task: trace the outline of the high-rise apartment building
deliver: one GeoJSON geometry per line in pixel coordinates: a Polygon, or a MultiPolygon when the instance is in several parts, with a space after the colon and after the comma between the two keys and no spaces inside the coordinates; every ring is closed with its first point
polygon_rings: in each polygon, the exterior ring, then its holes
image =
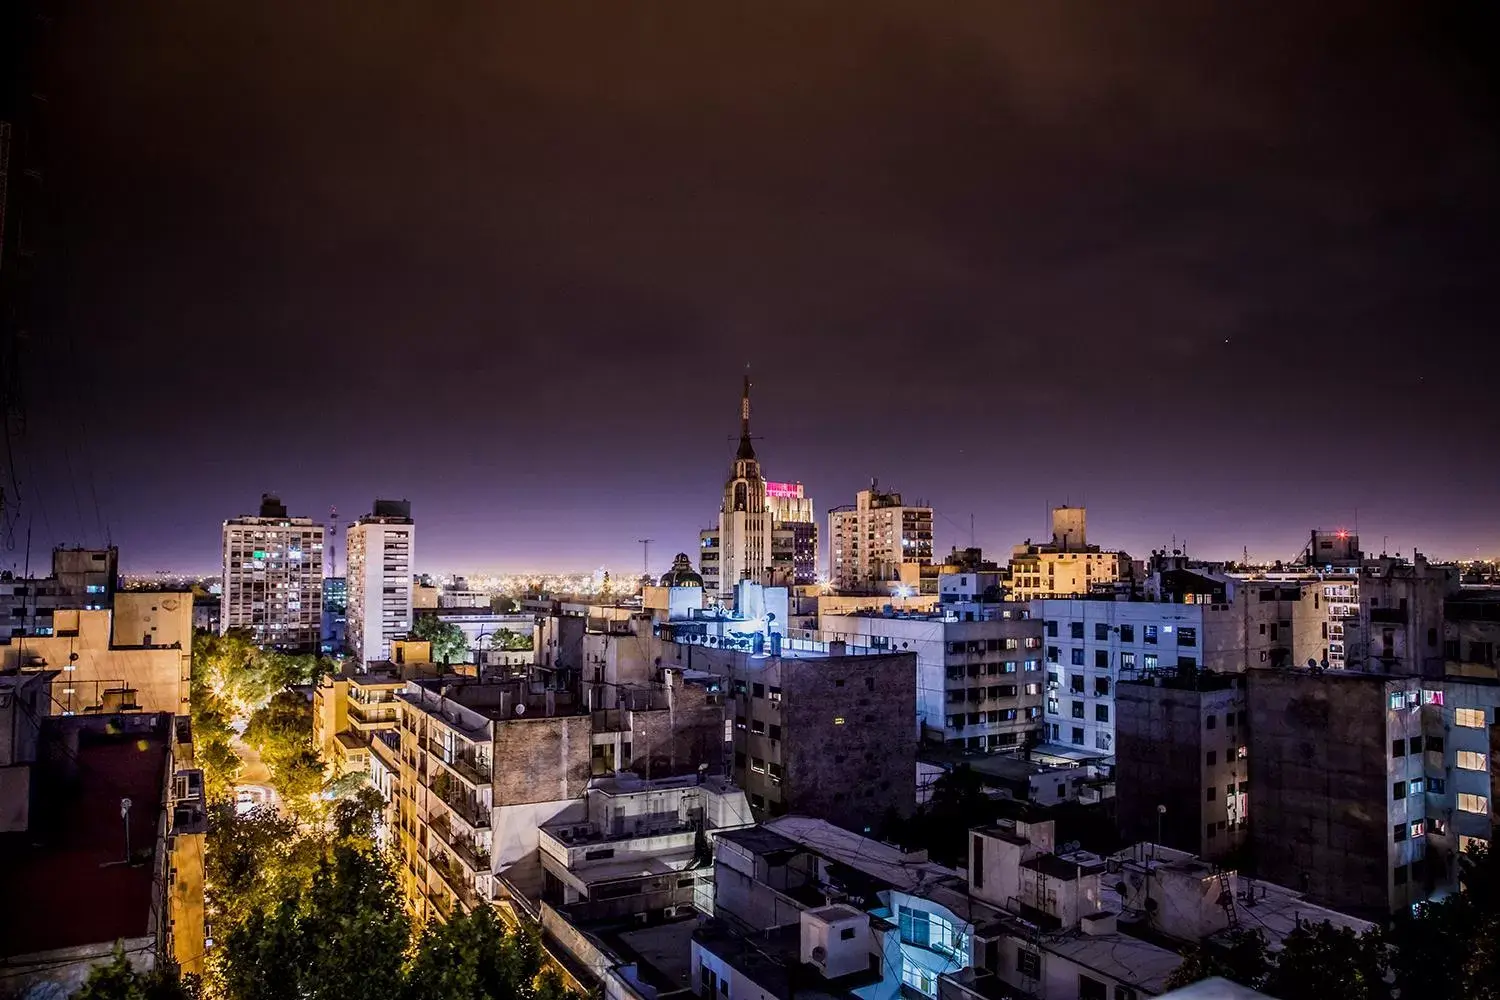
{"type": "Polygon", "coordinates": [[[766,486],[767,504],[772,524],[772,571],[770,583],[775,586],[806,586],[817,583],[818,530],[812,499],[806,496],[802,482],[768,482],[766,486]]]}
{"type": "Polygon", "coordinates": [[[904,504],[900,493],[879,491],[878,482],[872,481],[871,488],[858,492],[855,505],[836,508],[829,513],[830,553],[830,578],[833,586],[840,591],[890,590],[900,587],[916,589],[929,578],[936,593],[936,575],[922,573],[922,567],[931,567],[933,550],[933,510],[930,506],[904,504]]]}
{"type": "Polygon", "coordinates": [[[324,527],[307,517],[291,517],[277,495],[264,494],[258,514],[224,521],[222,562],[223,570],[220,630],[246,629],[258,645],[290,652],[315,652],[321,647],[324,527]]]}
{"type": "Polygon", "coordinates": [[[410,515],[410,502],[376,499],[372,512],[351,525],[346,534],[347,591],[346,644],[359,663],[390,659],[392,640],[404,637],[413,626],[414,521],[410,515]]]}

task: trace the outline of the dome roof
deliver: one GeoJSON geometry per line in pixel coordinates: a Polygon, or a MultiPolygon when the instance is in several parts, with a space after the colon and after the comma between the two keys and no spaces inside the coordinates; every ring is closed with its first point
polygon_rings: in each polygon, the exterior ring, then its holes
{"type": "Polygon", "coordinates": [[[701,576],[694,570],[687,554],[683,553],[678,553],[673,562],[671,569],[661,577],[660,585],[664,587],[691,587],[702,588],[704,584],[701,576]]]}

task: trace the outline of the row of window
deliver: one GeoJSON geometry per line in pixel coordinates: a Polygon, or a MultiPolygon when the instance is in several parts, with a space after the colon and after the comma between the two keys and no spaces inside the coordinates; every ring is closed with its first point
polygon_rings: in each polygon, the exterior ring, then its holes
{"type": "MultiPolygon", "coordinates": [[[[1181,626],[1146,624],[1141,627],[1142,642],[1146,644],[1158,644],[1161,634],[1175,634],[1178,646],[1196,646],[1197,626],[1181,626]]],[[[1100,621],[1094,625],[1093,636],[1094,641],[1109,641],[1113,632],[1118,632],[1120,642],[1136,642],[1136,624],[1126,622],[1115,627],[1100,621]]],[[[1083,622],[1074,621],[1069,623],[1069,634],[1071,639],[1080,640],[1085,639],[1085,626],[1083,622]]],[[[1045,623],[1047,637],[1055,638],[1059,637],[1059,622],[1050,620],[1045,623]]]]}

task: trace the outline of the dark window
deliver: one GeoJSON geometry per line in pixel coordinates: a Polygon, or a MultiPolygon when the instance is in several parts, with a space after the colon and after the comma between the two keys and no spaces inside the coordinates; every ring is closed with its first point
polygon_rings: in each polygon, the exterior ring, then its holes
{"type": "Polygon", "coordinates": [[[840,940],[851,940],[855,938],[855,929],[851,927],[840,929],[840,940]]]}
{"type": "Polygon", "coordinates": [[[1108,723],[1109,719],[1109,708],[1107,704],[1098,704],[1096,707],[1096,721],[1108,723]]]}
{"type": "Polygon", "coordinates": [[[1054,621],[1045,621],[1046,633],[1047,637],[1057,637],[1059,633],[1058,630],[1058,622],[1054,621]]]}
{"type": "Polygon", "coordinates": [[[1084,693],[1085,687],[1085,678],[1081,675],[1074,675],[1070,677],[1070,690],[1074,693],[1084,693]]]}
{"type": "Polygon", "coordinates": [[[1196,627],[1180,627],[1178,630],[1178,642],[1179,646],[1196,646],[1196,627]]]}
{"type": "Polygon", "coordinates": [[[1398,758],[1404,755],[1406,744],[1404,739],[1393,739],[1391,746],[1391,754],[1392,758],[1398,758]]]}
{"type": "Polygon", "coordinates": [[[1084,639],[1084,626],[1082,622],[1070,622],[1070,636],[1074,639],[1084,639]]]}
{"type": "Polygon", "coordinates": [[[1073,665],[1081,666],[1085,664],[1085,651],[1081,648],[1073,648],[1071,651],[1071,661],[1073,665]]]}
{"type": "Polygon", "coordinates": [[[1109,654],[1107,650],[1100,649],[1095,651],[1094,664],[1095,668],[1107,669],[1109,666],[1109,654]]]}
{"type": "Polygon", "coordinates": [[[1412,754],[1417,754],[1422,752],[1423,740],[1422,736],[1412,736],[1409,741],[1409,752],[1412,754]]]}
{"type": "Polygon", "coordinates": [[[1209,731],[1215,729],[1217,724],[1217,715],[1211,714],[1206,717],[1206,727],[1209,731]]]}
{"type": "Polygon", "coordinates": [[[1085,713],[1084,709],[1085,707],[1082,701],[1075,700],[1071,702],[1071,713],[1073,718],[1078,719],[1083,719],[1085,713]]]}
{"type": "Polygon", "coordinates": [[[1095,639],[1102,641],[1107,640],[1109,636],[1109,626],[1105,623],[1096,623],[1095,628],[1095,639]]]}
{"type": "Polygon", "coordinates": [[[1407,826],[1404,822],[1393,825],[1393,842],[1404,842],[1407,838],[1407,826]]]}
{"type": "Polygon", "coordinates": [[[1110,679],[1107,677],[1095,677],[1095,691],[1096,695],[1108,695],[1110,688],[1110,679]]]}
{"type": "Polygon", "coordinates": [[[1408,866],[1404,865],[1400,865],[1395,868],[1393,874],[1394,884],[1399,886],[1407,884],[1408,880],[1408,866]]]}
{"type": "Polygon", "coordinates": [[[1213,786],[1208,786],[1205,791],[1205,801],[1212,802],[1216,799],[1216,788],[1213,786]]]}
{"type": "Polygon", "coordinates": [[[1134,642],[1134,624],[1123,624],[1119,626],[1121,642],[1134,642]]]}
{"type": "Polygon", "coordinates": [[[1392,798],[1396,800],[1404,800],[1407,796],[1407,786],[1405,781],[1396,781],[1392,787],[1392,798]]]}
{"type": "Polygon", "coordinates": [[[1158,626],[1154,625],[1146,625],[1144,628],[1143,642],[1147,644],[1156,644],[1158,640],[1158,626]]]}
{"type": "Polygon", "coordinates": [[[613,857],[615,852],[613,848],[602,848],[585,852],[585,860],[596,860],[609,859],[613,857]]]}
{"type": "Polygon", "coordinates": [[[752,686],[752,697],[759,698],[763,698],[765,695],[765,689],[763,684],[759,683],[754,683],[752,686]]]}
{"type": "Polygon", "coordinates": [[[1206,755],[1206,764],[1211,767],[1216,765],[1217,761],[1217,755],[1216,751],[1208,751],[1206,755]]]}
{"type": "Polygon", "coordinates": [[[1444,742],[1442,737],[1436,736],[1428,737],[1426,746],[1428,751],[1441,753],[1444,749],[1444,742]]]}
{"type": "Polygon", "coordinates": [[[1071,742],[1076,745],[1084,745],[1084,730],[1079,727],[1072,727],[1071,732],[1071,742]]]}

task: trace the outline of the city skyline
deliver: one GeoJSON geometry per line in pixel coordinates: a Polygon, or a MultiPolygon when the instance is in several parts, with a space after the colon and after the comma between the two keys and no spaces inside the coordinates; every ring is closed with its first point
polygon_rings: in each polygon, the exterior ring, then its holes
{"type": "Polygon", "coordinates": [[[1043,531],[1048,503],[1086,503],[1099,541],[1139,554],[1177,539],[1207,557],[1291,558],[1313,526],[1359,528],[1367,546],[1453,558],[1496,554],[1500,484],[1482,459],[1494,442],[1493,394],[1498,148],[1478,25],[1402,5],[1320,5],[1276,24],[1234,9],[964,8],[920,17],[884,2],[798,13],[687,11],[660,22],[628,7],[591,13],[400,6],[358,25],[303,4],[58,11],[39,60],[48,217],[23,371],[6,567],[59,543],[115,541],[126,570],[211,568],[220,525],[275,490],[298,515],[351,521],[377,496],[407,496],[422,530],[422,569],[639,567],[638,538],[651,537],[657,572],[711,524],[733,445],[737,380],[749,363],[766,476],[804,481],[820,512],[848,502],[871,478],[937,509],[936,552],[974,539],[996,557],[1043,531]],[[48,391],[62,371],[81,392],[48,391]]]}

